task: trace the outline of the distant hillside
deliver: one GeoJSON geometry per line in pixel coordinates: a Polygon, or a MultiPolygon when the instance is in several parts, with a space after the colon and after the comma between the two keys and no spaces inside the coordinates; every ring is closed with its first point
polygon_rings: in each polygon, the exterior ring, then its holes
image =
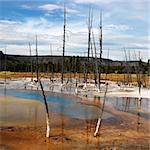
{"type": "MultiPolygon", "coordinates": [[[[36,56],[17,55],[11,55],[9,54],[5,55],[1,50],[0,52],[0,69],[1,71],[5,69],[5,57],[6,59],[6,65],[7,70],[12,71],[30,71],[31,61],[32,61],[34,70],[36,67],[36,56]]],[[[102,59],[102,70],[104,71],[108,70],[108,72],[120,71],[121,72],[126,72],[127,68],[130,68],[130,71],[133,72],[135,71],[135,67],[139,65],[139,62],[135,61],[131,61],[127,62],[123,61],[116,61],[109,59],[102,59]],[[109,71],[108,69],[109,66],[109,71]]],[[[85,68],[83,67],[88,65],[89,70],[91,70],[92,71],[95,66],[95,63],[93,58],[90,58],[89,61],[89,66],[87,63],[87,57],[71,56],[65,56],[64,65],[65,67],[65,71],[68,72],[69,70],[74,71],[76,62],[77,60],[77,69],[79,72],[83,72],[84,69],[85,68]]],[[[41,71],[45,71],[49,70],[50,71],[52,70],[56,72],[60,72],[61,71],[62,57],[63,56],[50,56],[47,55],[43,56],[38,56],[39,67],[41,71]]],[[[148,64],[144,62],[140,62],[140,64],[142,67],[143,65],[142,70],[147,71],[148,69],[148,64]]]]}

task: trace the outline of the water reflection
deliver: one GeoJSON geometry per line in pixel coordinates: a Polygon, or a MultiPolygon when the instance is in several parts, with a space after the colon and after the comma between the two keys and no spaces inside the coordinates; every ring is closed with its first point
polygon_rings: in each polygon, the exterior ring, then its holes
{"type": "Polygon", "coordinates": [[[142,101],[143,100],[139,99],[141,100],[137,99],[137,111],[138,109],[137,114],[137,131],[139,131],[141,125],[140,118],[141,115],[140,114],[142,101]]]}
{"type": "MultiPolygon", "coordinates": [[[[138,98],[128,97],[116,97],[118,98],[114,97],[107,97],[106,103],[107,102],[109,104],[114,105],[112,106],[118,110],[131,113],[137,115],[139,115],[140,112],[140,116],[146,118],[146,119],[150,119],[150,111],[148,107],[150,106],[150,99],[146,98],[142,98],[140,102],[138,98]]],[[[102,97],[101,99],[103,99],[102,97]]]]}

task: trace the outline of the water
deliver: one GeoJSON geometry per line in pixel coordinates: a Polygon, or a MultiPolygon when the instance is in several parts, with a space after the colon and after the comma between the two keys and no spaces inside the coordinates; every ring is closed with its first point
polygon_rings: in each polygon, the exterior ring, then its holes
{"type": "MultiPolygon", "coordinates": [[[[98,119],[100,113],[100,109],[94,106],[84,105],[80,103],[79,104],[79,100],[77,97],[76,99],[72,97],[68,96],[61,96],[54,94],[52,95],[48,95],[46,96],[48,103],[50,112],[54,112],[63,114],[72,118],[83,119],[98,119]]],[[[20,98],[29,99],[38,100],[43,102],[43,98],[42,94],[38,91],[22,90],[14,90],[10,89],[12,90],[7,90],[6,93],[7,96],[11,96],[20,98]]],[[[104,119],[114,116],[110,114],[105,112],[103,116],[103,120],[104,119]]],[[[2,91],[1,94],[2,96],[2,91]]]]}
{"type": "MultiPolygon", "coordinates": [[[[8,124],[10,126],[15,124],[18,125],[21,123],[24,125],[25,123],[30,125],[34,125],[35,127],[41,123],[43,121],[45,124],[45,111],[43,107],[41,107],[40,103],[34,103],[32,106],[32,103],[25,103],[31,101],[30,99],[32,99],[36,102],[40,101],[43,102],[43,97],[41,93],[42,92],[37,91],[21,90],[7,90],[6,93],[7,96],[11,96],[20,98],[16,101],[12,100],[12,102],[11,103],[7,102],[0,103],[0,125],[6,125],[8,124]],[[21,98],[27,99],[22,103],[18,103],[22,100],[21,98]]],[[[66,120],[64,121],[63,115],[69,116],[73,118],[82,119],[97,119],[99,115],[100,111],[97,107],[85,105],[79,103],[80,99],[74,97],[68,96],[59,95],[54,93],[46,93],[50,112],[52,112],[61,113],[60,118],[55,118],[55,116],[52,116],[51,121],[51,126],[56,128],[57,127],[61,127],[62,135],[60,134],[62,138],[63,139],[64,128],[69,128],[67,127],[74,129],[76,124],[74,122],[69,122],[69,125],[66,120]]],[[[93,139],[91,137],[91,132],[93,132],[93,130],[91,130],[91,125],[93,120],[90,120],[86,121],[86,137],[85,141],[80,145],[82,145],[82,149],[130,149],[141,149],[145,148],[144,146],[140,145],[122,145],[116,146],[113,144],[108,146],[103,144],[99,142],[99,138],[97,138],[97,143],[91,144],[93,139]]],[[[107,97],[106,102],[106,104],[110,104],[115,108],[121,111],[124,111],[134,113],[130,111],[137,109],[137,99],[133,98],[125,98],[107,97]]],[[[148,106],[149,108],[149,99],[142,99],[140,108],[143,113],[148,113],[149,111],[148,106]]],[[[105,112],[104,115],[104,119],[109,120],[113,119],[111,118],[116,118],[116,116],[110,114],[105,112]]],[[[4,95],[4,91],[0,90],[0,95],[4,95]]],[[[78,143],[82,142],[77,139],[73,139],[73,141],[77,141],[78,143]]],[[[8,148],[4,145],[1,145],[0,148],[8,148]]],[[[63,148],[63,141],[62,139],[62,145],[61,145],[63,148]]],[[[119,132],[118,129],[117,132],[119,132]]],[[[11,97],[10,100],[11,102],[11,97]]]]}
{"type": "MultiPolygon", "coordinates": [[[[96,119],[98,118],[100,113],[100,109],[94,106],[84,105],[79,103],[80,99],[76,97],[76,98],[69,96],[65,96],[56,94],[52,93],[54,94],[47,94],[46,98],[47,98],[48,103],[49,107],[49,110],[52,112],[60,113],[73,118],[82,119],[96,119]]],[[[145,98],[142,99],[139,107],[137,104],[138,100],[137,98],[125,97],[118,97],[120,98],[114,97],[107,97],[106,100],[106,104],[111,104],[114,108],[118,110],[123,111],[137,115],[137,114],[147,119],[150,119],[150,100],[145,98]],[[139,112],[140,109],[140,114],[139,112]]],[[[43,97],[40,91],[22,90],[15,90],[11,89],[6,91],[6,95],[20,98],[29,99],[38,100],[43,102],[43,97]]],[[[103,117],[104,119],[107,118],[112,117],[114,116],[110,114],[105,112],[103,117]]],[[[0,94],[1,95],[3,95],[5,93],[1,91],[0,94]]],[[[104,97],[100,98],[103,99],[103,98],[104,97]]]]}
{"type": "Polygon", "coordinates": [[[106,99],[107,103],[110,103],[115,108],[118,110],[131,113],[136,115],[140,115],[138,116],[143,117],[147,119],[150,119],[150,99],[146,98],[142,98],[140,103],[138,99],[139,98],[127,97],[118,97],[120,98],[115,97],[111,98],[113,97],[109,98],[106,99]]]}
{"type": "MultiPolygon", "coordinates": [[[[147,119],[150,119],[150,99],[146,98],[142,98],[140,103],[138,99],[139,98],[129,97],[106,97],[106,103],[111,105],[116,109],[120,111],[122,111],[130,113],[137,115],[138,114],[141,116],[139,117],[143,117],[147,119]]],[[[103,99],[103,98],[104,97],[100,98],[103,99]]]]}
{"type": "MultiPolygon", "coordinates": [[[[116,108],[122,111],[127,111],[131,110],[136,109],[138,108],[137,104],[138,100],[138,98],[128,97],[117,97],[119,98],[115,97],[108,98],[110,97],[106,98],[106,102],[111,104],[116,108]]],[[[141,101],[140,107],[141,111],[145,112],[150,113],[150,108],[149,110],[150,106],[150,99],[146,98],[142,98],[141,101]]]]}

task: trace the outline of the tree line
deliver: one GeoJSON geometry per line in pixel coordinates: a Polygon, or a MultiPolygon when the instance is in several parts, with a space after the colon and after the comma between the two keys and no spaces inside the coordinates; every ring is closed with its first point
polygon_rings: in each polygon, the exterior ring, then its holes
{"type": "MultiPolygon", "coordinates": [[[[130,71],[130,73],[136,73],[136,69],[135,66],[137,62],[140,69],[141,73],[145,74],[149,74],[149,70],[150,62],[149,60],[148,63],[142,62],[140,59],[140,61],[133,63],[131,64],[133,65],[126,65],[126,63],[130,64],[129,62],[118,64],[120,65],[114,65],[113,62],[109,61],[103,65],[97,67],[101,70],[102,73],[125,73],[127,73],[129,69],[130,71]]],[[[74,72],[80,73],[84,73],[84,70],[86,58],[85,60],[82,58],[78,56],[69,56],[64,58],[64,73],[76,73],[74,72]]],[[[9,58],[6,58],[7,63],[6,64],[7,65],[6,68],[7,71],[18,72],[31,72],[31,62],[29,61],[30,57],[29,57],[25,60],[18,59],[7,57],[9,58]]],[[[38,65],[40,73],[41,72],[54,72],[56,73],[61,72],[62,67],[61,56],[59,60],[55,60],[55,58],[51,57],[49,60],[41,61],[41,59],[39,59],[39,65],[38,65]]],[[[86,64],[87,69],[89,73],[92,73],[96,66],[95,65],[94,60],[93,62],[91,57],[89,64],[86,64]]],[[[5,59],[4,58],[0,60],[0,69],[1,71],[5,71],[5,59]]],[[[36,72],[36,62],[33,58],[32,63],[33,72],[36,72]]]]}

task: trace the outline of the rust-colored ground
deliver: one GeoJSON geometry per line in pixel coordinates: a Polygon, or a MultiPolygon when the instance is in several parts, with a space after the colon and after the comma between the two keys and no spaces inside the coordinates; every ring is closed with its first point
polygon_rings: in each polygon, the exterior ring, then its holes
{"type": "MultiPolygon", "coordinates": [[[[61,128],[59,128],[53,127],[51,131],[51,137],[48,139],[45,138],[45,127],[43,126],[34,128],[32,127],[10,127],[4,128],[1,132],[1,143],[0,141],[1,148],[3,144],[3,146],[10,147],[10,149],[23,150],[48,150],[54,149],[52,150],[64,149],[64,150],[68,149],[72,150],[73,149],[79,150],[90,149],[94,150],[95,149],[99,149],[103,147],[105,148],[109,147],[110,148],[116,147],[127,149],[135,150],[140,148],[141,149],[149,149],[149,137],[144,129],[140,129],[140,131],[139,132],[135,131],[135,128],[132,128],[127,125],[122,126],[103,124],[101,129],[101,133],[99,137],[93,137],[93,133],[94,131],[93,127],[89,124],[83,121],[81,127],[80,121],[76,123],[76,127],[75,127],[71,129],[64,129],[62,133],[61,128]],[[80,123],[80,128],[79,126],[80,123]]],[[[69,120],[69,122],[73,121],[75,120],[69,120]]]]}

